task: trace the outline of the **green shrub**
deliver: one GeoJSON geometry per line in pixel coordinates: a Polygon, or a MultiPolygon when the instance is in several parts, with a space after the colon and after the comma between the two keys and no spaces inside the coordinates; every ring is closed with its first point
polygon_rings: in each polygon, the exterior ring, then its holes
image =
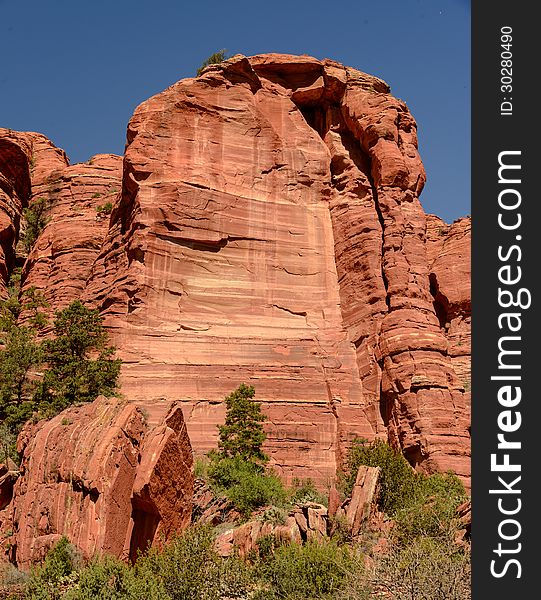
{"type": "Polygon", "coordinates": [[[100,215],[107,215],[111,213],[113,209],[113,205],[112,202],[106,202],[106,203],[102,205],[98,205],[96,208],[96,212],[100,215]]]}
{"type": "Polygon", "coordinates": [[[380,508],[391,516],[399,509],[411,503],[415,497],[418,476],[401,453],[393,449],[386,443],[377,439],[370,443],[360,439],[354,441],[348,456],[347,470],[344,491],[347,496],[351,494],[360,464],[364,465],[381,468],[380,485],[380,491],[378,501],[380,508]]]}
{"type": "Polygon", "coordinates": [[[328,502],[328,496],[316,489],[311,479],[307,479],[303,481],[296,478],[293,481],[293,487],[291,493],[291,502],[294,504],[303,504],[311,502],[327,506],[328,502]]]}
{"type": "Polygon", "coordinates": [[[42,564],[32,571],[26,590],[26,598],[34,600],[55,600],[62,597],[62,588],[69,586],[71,582],[75,580],[74,574],[81,561],[80,553],[72,546],[66,537],[62,537],[56,545],[49,551],[42,564]]]}
{"type": "Polygon", "coordinates": [[[394,517],[397,523],[397,538],[401,544],[407,544],[417,537],[424,536],[436,538],[451,535],[456,527],[456,509],[467,497],[464,487],[458,477],[451,472],[442,474],[438,473],[428,476],[414,471],[401,454],[382,441],[377,440],[370,444],[359,440],[351,447],[348,464],[348,474],[346,480],[346,493],[350,493],[360,465],[377,466],[381,467],[380,491],[378,502],[382,510],[394,517]]]}
{"type": "Polygon", "coordinates": [[[278,477],[271,472],[265,470],[261,467],[238,456],[233,458],[226,458],[212,461],[209,467],[209,479],[216,493],[223,494],[231,501],[243,516],[248,517],[256,508],[267,505],[283,505],[287,500],[287,493],[278,477]]]}
{"type": "Polygon", "coordinates": [[[92,561],[79,572],[77,580],[71,588],[62,596],[62,600],[166,600],[170,599],[161,581],[155,577],[146,577],[145,574],[115,558],[107,556],[92,561]]]}
{"type": "Polygon", "coordinates": [[[353,573],[358,580],[361,576],[363,568],[361,559],[347,546],[340,547],[333,541],[326,540],[319,542],[308,542],[302,546],[293,544],[280,546],[265,560],[259,565],[260,575],[267,586],[256,595],[257,600],[271,600],[285,598],[292,600],[330,600],[338,597],[350,584],[353,573]]]}
{"type": "Polygon", "coordinates": [[[235,557],[223,559],[216,554],[213,545],[214,536],[209,526],[196,526],[189,529],[166,545],[163,550],[151,549],[147,555],[139,559],[136,566],[138,577],[158,579],[166,594],[165,598],[173,600],[219,600],[223,598],[244,598],[252,583],[249,568],[235,557]]]}
{"type": "Polygon", "coordinates": [[[202,71],[208,66],[212,64],[218,64],[222,62],[228,58],[225,48],[221,50],[214,53],[210,56],[204,61],[199,69],[197,69],[197,76],[201,75],[202,71]]]}
{"type": "Polygon", "coordinates": [[[412,539],[423,536],[436,538],[447,537],[453,537],[453,533],[456,527],[456,509],[467,497],[463,484],[455,474],[449,472],[443,474],[439,473],[428,476],[420,475],[417,480],[414,500],[408,505],[396,512],[395,516],[398,526],[398,533],[403,543],[409,543],[412,539]]]}
{"type": "Polygon", "coordinates": [[[379,558],[375,566],[375,581],[393,598],[398,600],[469,600],[471,596],[471,563],[469,551],[458,548],[451,538],[438,539],[419,537],[404,546],[396,546],[388,553],[379,558]]]}
{"type": "Polygon", "coordinates": [[[261,520],[264,522],[268,522],[274,525],[284,525],[286,522],[288,513],[284,508],[275,506],[270,506],[261,516],[261,520]]]}
{"type": "Polygon", "coordinates": [[[202,479],[206,481],[208,480],[208,473],[210,462],[208,456],[198,456],[194,458],[193,466],[194,472],[194,477],[198,479],[202,479]]]}
{"type": "Polygon", "coordinates": [[[27,208],[23,209],[23,214],[26,221],[26,225],[25,232],[21,240],[25,251],[30,252],[39,235],[50,219],[46,217],[47,207],[47,200],[44,198],[38,198],[27,208]]]}

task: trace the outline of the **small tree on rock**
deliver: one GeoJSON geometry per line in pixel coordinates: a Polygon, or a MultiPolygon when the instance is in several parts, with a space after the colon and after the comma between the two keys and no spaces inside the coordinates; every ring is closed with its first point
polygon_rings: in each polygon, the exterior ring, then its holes
{"type": "Polygon", "coordinates": [[[226,60],[228,57],[225,49],[223,49],[214,53],[205,60],[197,71],[197,76],[201,75],[202,71],[208,66],[212,64],[218,64],[226,60]]]}
{"type": "Polygon", "coordinates": [[[116,348],[108,344],[108,335],[102,324],[102,319],[97,310],[91,310],[84,306],[81,301],[75,300],[65,309],[57,312],[53,327],[57,338],[45,341],[45,362],[49,365],[43,377],[37,397],[40,403],[44,403],[47,407],[46,413],[55,413],[76,402],[88,402],[94,400],[99,394],[110,395],[115,392],[121,364],[120,360],[112,358],[116,348]]]}
{"type": "Polygon", "coordinates": [[[262,450],[262,445],[266,438],[262,423],[268,418],[261,412],[261,404],[252,400],[256,389],[243,383],[225,399],[227,410],[225,424],[218,427],[219,431],[218,458],[233,458],[238,457],[256,465],[263,465],[270,459],[262,450]]]}

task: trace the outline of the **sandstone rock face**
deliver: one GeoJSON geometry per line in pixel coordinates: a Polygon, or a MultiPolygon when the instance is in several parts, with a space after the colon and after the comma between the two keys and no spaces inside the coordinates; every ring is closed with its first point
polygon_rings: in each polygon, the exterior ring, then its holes
{"type": "Polygon", "coordinates": [[[468,391],[471,381],[471,218],[460,218],[450,226],[434,215],[427,215],[427,248],[432,292],[434,299],[436,312],[448,340],[448,351],[455,371],[468,391]]]}
{"type": "Polygon", "coordinates": [[[358,472],[351,496],[341,508],[343,511],[353,536],[357,536],[361,531],[363,524],[368,521],[374,512],[376,503],[380,473],[380,467],[370,467],[361,465],[358,472]]]}
{"type": "Polygon", "coordinates": [[[101,397],[90,404],[69,408],[51,420],[26,427],[19,438],[19,449],[23,451],[22,473],[13,488],[13,500],[0,516],[4,536],[10,543],[10,559],[24,569],[37,560],[64,535],[88,557],[98,553],[106,553],[125,558],[135,558],[137,551],[157,542],[162,533],[165,540],[171,533],[182,529],[190,522],[192,486],[192,453],[180,406],[163,402],[155,411],[143,410],[134,403],[101,397]]]}
{"type": "Polygon", "coordinates": [[[34,140],[34,168],[32,174],[32,197],[29,205],[41,198],[46,201],[48,222],[31,251],[24,265],[23,276],[24,283],[23,291],[32,286],[42,289],[50,306],[50,312],[64,308],[72,301],[83,296],[93,263],[99,252],[108,228],[109,218],[108,204],[113,205],[116,201],[121,185],[122,157],[108,154],[94,156],[86,163],[81,163],[69,166],[65,155],[59,154],[49,141],[36,136],[34,140]]]}
{"type": "MultiPolygon", "coordinates": [[[[424,471],[453,469],[469,483],[469,261],[466,253],[469,219],[448,226],[426,217],[418,199],[426,176],[417,150],[416,125],[405,104],[391,95],[386,82],[329,60],[274,54],[248,58],[240,56],[207,68],[200,77],[182,80],[138,107],[130,121],[122,171],[119,157],[100,155],[91,164],[68,166],[66,156],[38,134],[23,134],[18,155],[32,156],[33,171],[6,195],[14,207],[8,231],[17,232],[17,207],[30,199],[49,198],[51,219],[30,254],[23,273],[23,285],[44,288],[54,310],[80,295],[100,309],[123,361],[122,393],[144,406],[180,400],[194,450],[201,453],[213,448],[225,411],[222,399],[242,382],[253,385],[268,417],[266,450],[274,467],[286,479],[309,477],[321,485],[333,479],[353,437],[383,437],[402,450],[413,465],[424,471]],[[114,205],[110,218],[96,220],[96,208],[109,200],[114,205]]],[[[19,181],[13,171],[4,167],[4,180],[19,181]]]]}
{"type": "Polygon", "coordinates": [[[31,194],[30,165],[32,157],[32,150],[31,145],[26,135],[8,129],[0,128],[0,297],[6,297],[6,285],[15,260],[15,247],[21,219],[22,210],[28,203],[31,194]]]}
{"type": "Polygon", "coordinates": [[[260,55],[249,59],[239,56],[208,68],[201,77],[181,81],[139,106],[129,124],[121,198],[87,288],[87,298],[94,300],[103,312],[124,358],[123,388],[129,396],[143,399],[163,396],[182,400],[194,449],[203,452],[215,444],[216,426],[224,417],[223,398],[241,382],[253,384],[269,420],[267,449],[277,470],[286,477],[311,477],[321,483],[333,477],[352,437],[388,437],[414,464],[427,470],[452,468],[466,479],[469,473],[469,436],[463,418],[466,404],[463,384],[454,370],[447,339],[434,309],[426,244],[426,219],[418,198],[426,177],[417,151],[416,124],[403,103],[390,95],[385,82],[330,61],[279,55],[260,55]]]}

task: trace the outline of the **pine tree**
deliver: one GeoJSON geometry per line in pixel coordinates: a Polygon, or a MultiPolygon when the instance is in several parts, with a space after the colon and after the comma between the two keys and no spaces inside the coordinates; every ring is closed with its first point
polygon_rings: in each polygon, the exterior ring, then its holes
{"type": "Polygon", "coordinates": [[[75,300],[66,309],[57,312],[54,327],[56,338],[45,342],[45,361],[48,365],[36,397],[38,402],[47,406],[46,412],[53,414],[76,402],[88,402],[94,400],[99,394],[110,395],[115,392],[121,364],[120,360],[112,358],[116,348],[108,344],[108,335],[102,324],[102,319],[97,310],[91,310],[84,306],[81,301],[75,300]]]}
{"type": "Polygon", "coordinates": [[[262,450],[262,445],[266,438],[262,423],[267,419],[261,410],[261,404],[252,400],[255,394],[255,389],[243,383],[225,399],[227,410],[225,424],[218,427],[219,431],[219,458],[232,458],[239,457],[246,461],[259,465],[266,463],[270,459],[262,450]]]}

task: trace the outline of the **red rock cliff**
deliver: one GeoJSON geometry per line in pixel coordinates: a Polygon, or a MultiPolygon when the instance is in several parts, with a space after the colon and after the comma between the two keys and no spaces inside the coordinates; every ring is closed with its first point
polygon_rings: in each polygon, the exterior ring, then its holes
{"type": "Polygon", "coordinates": [[[207,68],[200,77],[182,80],[138,107],[130,122],[119,197],[110,186],[120,164],[111,158],[100,160],[100,174],[84,166],[62,167],[51,209],[55,216],[38,240],[25,268],[25,285],[54,286],[53,303],[64,302],[62,290],[72,290],[100,308],[123,360],[122,387],[126,397],[143,402],[162,399],[182,401],[193,449],[202,453],[216,444],[216,426],[224,417],[223,398],[242,382],[253,385],[269,419],[267,449],[276,468],[286,477],[310,477],[322,483],[333,477],[353,436],[389,438],[420,470],[453,469],[467,481],[470,475],[468,398],[465,372],[469,363],[468,263],[464,259],[459,281],[452,263],[467,243],[466,219],[436,235],[418,200],[426,177],[417,149],[416,124],[404,103],[391,95],[384,81],[326,59],[271,54],[248,58],[240,56],[207,68]],[[96,188],[116,199],[111,219],[97,223],[89,217],[96,188]],[[71,202],[84,213],[80,220],[70,214],[71,202]]]}
{"type": "Polygon", "coordinates": [[[68,409],[49,421],[26,426],[19,438],[19,450],[23,452],[21,474],[14,486],[11,504],[0,515],[0,525],[4,547],[9,547],[10,559],[24,569],[39,559],[64,535],[89,558],[96,554],[106,553],[125,558],[135,558],[138,552],[188,526],[191,516],[191,500],[193,488],[192,453],[180,406],[167,402],[142,408],[134,403],[100,397],[94,403],[68,409]]]}

